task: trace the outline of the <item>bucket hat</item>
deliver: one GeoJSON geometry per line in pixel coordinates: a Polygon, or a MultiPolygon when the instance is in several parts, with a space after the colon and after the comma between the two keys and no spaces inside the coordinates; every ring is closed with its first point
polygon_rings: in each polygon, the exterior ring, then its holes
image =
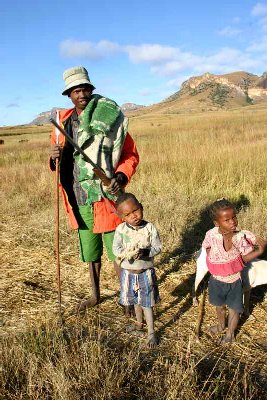
{"type": "Polygon", "coordinates": [[[76,66],[68,69],[64,71],[63,75],[63,79],[65,83],[65,87],[63,93],[62,91],[62,95],[67,95],[70,89],[71,89],[77,86],[85,84],[90,85],[92,89],[95,89],[94,85],[91,84],[89,77],[88,72],[85,67],[80,66],[76,66]]]}

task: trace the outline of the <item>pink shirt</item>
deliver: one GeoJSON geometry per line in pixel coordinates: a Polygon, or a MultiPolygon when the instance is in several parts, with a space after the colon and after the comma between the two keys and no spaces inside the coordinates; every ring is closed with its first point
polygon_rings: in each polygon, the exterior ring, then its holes
{"type": "Polygon", "coordinates": [[[207,253],[207,266],[210,273],[214,275],[225,276],[234,274],[242,270],[244,266],[242,255],[245,255],[253,251],[256,241],[256,237],[252,232],[245,230],[239,231],[235,233],[232,239],[232,248],[228,251],[224,250],[223,235],[219,232],[218,227],[215,227],[208,231],[203,242],[202,247],[208,250],[207,253]]]}

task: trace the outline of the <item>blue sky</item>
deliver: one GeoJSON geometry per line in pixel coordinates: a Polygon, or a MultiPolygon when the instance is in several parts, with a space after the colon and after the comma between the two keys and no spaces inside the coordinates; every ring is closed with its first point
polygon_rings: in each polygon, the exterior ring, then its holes
{"type": "Polygon", "coordinates": [[[118,0],[83,1],[55,0],[37,1],[30,0],[18,1],[11,0],[1,3],[0,15],[1,19],[0,34],[2,44],[0,48],[1,63],[0,68],[2,89],[0,95],[0,126],[28,123],[40,112],[49,110],[53,107],[71,107],[70,99],[61,95],[63,87],[62,73],[65,69],[77,65],[83,65],[88,69],[91,81],[96,87],[96,92],[114,99],[119,104],[130,102],[147,105],[160,101],[177,91],[183,81],[194,75],[200,75],[206,72],[220,74],[239,70],[243,70],[260,75],[267,70],[267,1],[260,2],[249,0],[225,0],[219,3],[212,0],[195,1],[161,0],[133,0],[129,2],[118,0]]]}

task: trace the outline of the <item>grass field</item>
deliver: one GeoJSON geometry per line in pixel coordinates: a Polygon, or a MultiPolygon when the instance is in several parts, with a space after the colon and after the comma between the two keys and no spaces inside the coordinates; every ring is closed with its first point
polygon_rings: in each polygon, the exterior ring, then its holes
{"type": "Polygon", "coordinates": [[[48,169],[49,143],[49,126],[1,128],[0,137],[6,142],[0,147],[1,155],[1,238],[2,278],[0,284],[1,305],[0,310],[1,338],[1,378],[0,399],[152,399],[265,399],[267,387],[267,307],[266,286],[253,289],[251,301],[252,320],[243,320],[238,330],[236,343],[231,346],[219,346],[208,334],[208,327],[216,321],[215,312],[206,299],[200,341],[196,341],[194,333],[198,317],[198,309],[192,306],[191,292],[195,270],[194,255],[211,223],[207,216],[207,206],[217,198],[226,197],[233,201],[240,210],[239,226],[266,237],[267,198],[266,179],[267,151],[266,108],[248,107],[239,110],[189,115],[154,115],[133,116],[130,121],[130,131],[136,141],[140,154],[140,166],[128,188],[142,201],[146,220],[151,220],[158,227],[163,243],[163,253],[155,259],[162,301],[155,310],[156,323],[159,345],[155,350],[144,349],[144,339],[135,338],[125,333],[126,320],[117,304],[119,286],[114,271],[105,256],[101,280],[102,303],[79,317],[73,311],[77,303],[90,294],[89,278],[86,266],[78,260],[76,233],[70,230],[64,213],[61,208],[60,226],[62,297],[65,325],[59,327],[54,249],[54,219],[55,187],[54,176],[48,169]]]}

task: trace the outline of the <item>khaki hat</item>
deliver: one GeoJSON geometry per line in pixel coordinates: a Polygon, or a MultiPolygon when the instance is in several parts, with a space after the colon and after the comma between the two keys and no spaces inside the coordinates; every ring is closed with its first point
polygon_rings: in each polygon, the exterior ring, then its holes
{"type": "Polygon", "coordinates": [[[65,82],[65,87],[63,93],[62,91],[62,95],[67,95],[70,89],[80,85],[86,84],[91,86],[93,90],[95,88],[90,81],[89,77],[88,72],[84,67],[80,66],[76,66],[69,69],[65,70],[63,74],[63,78],[65,82]]]}

